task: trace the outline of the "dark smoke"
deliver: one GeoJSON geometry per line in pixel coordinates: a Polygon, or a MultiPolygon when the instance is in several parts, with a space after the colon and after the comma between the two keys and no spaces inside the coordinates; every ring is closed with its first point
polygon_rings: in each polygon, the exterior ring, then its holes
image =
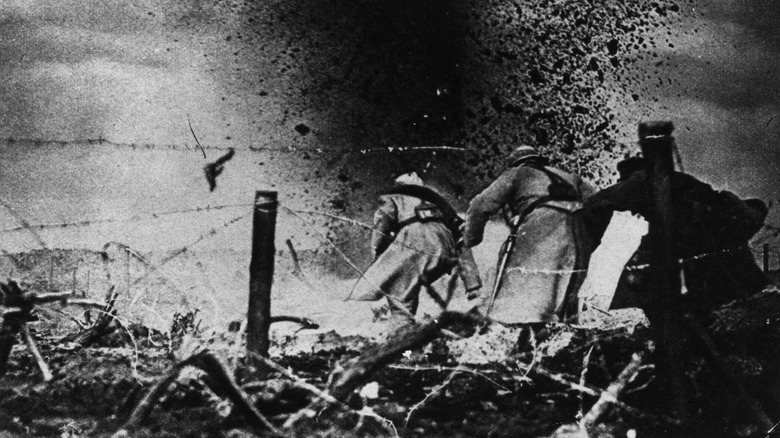
{"type": "MultiPolygon", "coordinates": [[[[552,1],[396,1],[376,0],[315,2],[291,0],[248,9],[245,29],[257,36],[272,34],[281,47],[274,49],[266,45],[254,49],[273,52],[271,63],[278,73],[295,79],[298,89],[287,89],[291,116],[316,113],[319,118],[315,132],[323,141],[353,148],[446,145],[465,148],[470,152],[438,153],[433,162],[465,171],[483,181],[489,180],[501,164],[501,157],[519,143],[535,144],[551,155],[555,162],[593,178],[609,176],[597,158],[618,157],[625,149],[614,140],[616,115],[608,104],[615,94],[628,103],[650,98],[632,85],[647,79],[632,73],[631,66],[658,43],[647,34],[678,14],[680,7],[671,1],[646,2],[552,1]]],[[[395,173],[412,170],[424,171],[432,152],[411,153],[407,150],[381,162],[395,173]]],[[[375,169],[376,155],[358,156],[350,173],[362,177],[360,169],[375,169]]],[[[473,193],[476,187],[464,191],[473,193]]]]}

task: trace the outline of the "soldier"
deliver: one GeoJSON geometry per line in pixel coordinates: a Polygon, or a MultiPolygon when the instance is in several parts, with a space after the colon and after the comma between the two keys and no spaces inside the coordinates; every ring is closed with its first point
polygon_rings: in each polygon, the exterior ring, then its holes
{"type": "Polygon", "coordinates": [[[380,204],[374,215],[374,228],[372,235],[373,263],[359,280],[352,294],[354,300],[373,301],[386,297],[391,314],[411,318],[417,311],[420,290],[424,288],[441,307],[445,308],[450,300],[456,277],[451,278],[445,297],[441,296],[429,286],[441,277],[457,268],[468,292],[482,287],[470,250],[460,250],[458,242],[460,237],[459,226],[462,221],[446,200],[435,191],[424,186],[422,180],[414,173],[401,175],[396,181],[396,187],[379,198],[380,204]]]}
{"type": "MultiPolygon", "coordinates": [[[[758,199],[742,200],[732,193],[714,190],[711,186],[686,173],[674,172],[671,180],[674,244],[671,254],[682,263],[686,301],[696,304],[691,310],[705,310],[732,300],[746,297],[762,290],[770,282],[758,266],[748,246],[748,241],[761,227],[768,212],[767,205],[758,199]]],[[[618,183],[601,191],[587,200],[583,212],[594,239],[599,240],[613,211],[629,211],[647,218],[650,210],[644,160],[640,157],[633,157],[618,163],[620,178],[618,183]]],[[[654,297],[649,296],[645,266],[649,257],[646,235],[621,277],[611,305],[612,309],[635,307],[645,308],[653,303],[654,297]]]]}
{"type": "Polygon", "coordinates": [[[548,162],[534,147],[522,145],[508,156],[508,166],[493,183],[471,201],[467,214],[464,233],[464,243],[466,247],[476,246],[482,241],[484,228],[489,218],[502,209],[511,232],[501,251],[499,266],[492,294],[483,305],[490,318],[503,323],[542,323],[574,319],[576,315],[576,297],[566,297],[576,293],[577,285],[584,277],[579,271],[586,268],[590,247],[583,238],[587,237],[573,213],[581,207],[581,201],[596,191],[596,187],[577,176],[548,166],[548,162]]]}

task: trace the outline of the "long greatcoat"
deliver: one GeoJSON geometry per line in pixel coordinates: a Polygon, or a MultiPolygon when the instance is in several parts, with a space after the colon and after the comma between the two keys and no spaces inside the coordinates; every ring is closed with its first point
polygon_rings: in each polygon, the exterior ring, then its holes
{"type": "MultiPolygon", "coordinates": [[[[687,291],[686,299],[700,309],[708,309],[735,299],[744,298],[762,290],[768,281],[753,257],[746,238],[742,241],[732,241],[719,236],[716,231],[707,228],[704,215],[715,215],[720,212],[708,212],[695,206],[717,192],[710,186],[690,175],[674,171],[671,180],[673,223],[673,256],[680,261],[687,291]]],[[[584,216],[591,227],[593,233],[598,237],[613,211],[627,211],[647,217],[650,211],[645,172],[640,170],[635,172],[623,181],[602,190],[585,202],[584,216]]],[[[632,307],[647,308],[654,305],[664,305],[648,292],[649,281],[647,269],[642,269],[649,260],[649,243],[646,235],[628,266],[634,265],[640,267],[624,270],[611,305],[612,309],[632,307]]],[[[742,214],[761,223],[765,217],[764,213],[737,199],[734,204],[744,209],[742,214]]]]}
{"type": "MultiPolygon", "coordinates": [[[[415,221],[399,229],[394,237],[392,233],[402,223],[416,217],[416,208],[435,208],[417,197],[398,194],[380,195],[379,205],[374,215],[374,229],[372,233],[372,245],[375,257],[375,261],[358,281],[352,294],[353,299],[359,300],[372,301],[387,297],[390,308],[409,316],[416,312],[419,301],[419,294],[422,287],[432,283],[445,274],[451,272],[457,263],[457,254],[454,240],[451,231],[442,223],[437,221],[419,222],[415,221]]],[[[452,291],[446,291],[442,304],[446,304],[452,291]]]]}
{"type": "MultiPolygon", "coordinates": [[[[580,279],[572,276],[573,272],[585,266],[590,247],[575,236],[575,228],[578,224],[572,214],[582,206],[580,201],[549,200],[540,204],[526,215],[518,228],[515,244],[492,309],[489,315],[494,320],[505,323],[526,323],[559,321],[564,317],[564,302],[570,283],[580,279]]],[[[520,165],[507,169],[488,187],[471,201],[468,209],[464,234],[464,245],[471,248],[481,242],[485,225],[489,218],[503,208],[508,209],[513,215],[522,213],[539,198],[550,196],[549,188],[552,180],[545,172],[530,166],[520,165]]],[[[578,176],[546,166],[547,170],[558,175],[575,189],[580,200],[586,198],[596,191],[595,187],[578,176]]],[[[489,296],[482,305],[484,312],[489,300],[489,296]]]]}

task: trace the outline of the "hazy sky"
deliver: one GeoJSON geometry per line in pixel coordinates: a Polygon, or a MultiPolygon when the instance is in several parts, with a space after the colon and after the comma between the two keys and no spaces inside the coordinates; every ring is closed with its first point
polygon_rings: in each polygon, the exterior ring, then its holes
{"type": "Polygon", "coordinates": [[[735,190],[744,196],[760,196],[770,199],[780,199],[780,93],[780,77],[776,73],[780,67],[780,5],[770,0],[714,0],[696,2],[674,33],[673,47],[662,48],[673,58],[671,64],[663,67],[673,80],[672,84],[655,87],[659,102],[651,107],[661,116],[667,116],[677,124],[678,143],[685,159],[686,170],[700,176],[719,187],[735,190]]]}
{"type": "MultiPolygon", "coordinates": [[[[54,0],[47,2],[3,0],[0,9],[0,138],[58,141],[105,138],[118,143],[190,146],[192,150],[148,153],[117,147],[37,147],[1,144],[0,198],[32,224],[117,217],[197,205],[250,202],[254,189],[273,185],[273,179],[257,170],[258,162],[284,161],[284,155],[238,154],[222,182],[220,196],[208,192],[200,170],[205,161],[195,146],[189,122],[203,144],[240,147],[273,145],[282,135],[266,127],[294,123],[250,78],[264,76],[264,59],[254,59],[244,43],[225,37],[239,29],[230,19],[241,14],[240,6],[226,9],[206,1],[99,0],[54,0]]],[[[780,199],[780,74],[780,6],[773,0],[706,0],[681,4],[680,20],[671,28],[658,30],[671,44],[655,50],[672,60],[659,66],[652,56],[640,67],[657,72],[635,107],[623,108],[623,141],[634,141],[637,121],[651,119],[673,119],[686,170],[717,186],[747,196],[780,199]]],[[[107,230],[104,234],[86,233],[71,235],[57,243],[53,235],[44,237],[51,245],[93,246],[114,236],[107,230]]],[[[177,246],[193,236],[159,238],[159,233],[145,235],[146,247],[177,246]]],[[[6,236],[2,249],[35,245],[30,237],[6,236]]],[[[296,171],[294,161],[279,166],[269,162],[268,168],[281,169],[303,182],[310,176],[296,171]]],[[[0,222],[6,228],[19,224],[17,218],[3,212],[0,222]]],[[[225,219],[198,223],[194,236],[225,219]]],[[[296,78],[271,78],[267,81],[292,81],[296,78]]],[[[263,90],[283,84],[263,84],[263,90]]],[[[211,150],[209,161],[221,152],[211,150]]]]}

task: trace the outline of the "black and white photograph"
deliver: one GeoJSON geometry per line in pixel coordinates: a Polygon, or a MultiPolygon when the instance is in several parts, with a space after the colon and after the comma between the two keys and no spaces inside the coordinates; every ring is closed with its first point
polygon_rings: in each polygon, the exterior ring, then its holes
{"type": "Polygon", "coordinates": [[[170,437],[593,438],[780,438],[780,2],[769,0],[0,0],[0,437],[170,437]]]}

